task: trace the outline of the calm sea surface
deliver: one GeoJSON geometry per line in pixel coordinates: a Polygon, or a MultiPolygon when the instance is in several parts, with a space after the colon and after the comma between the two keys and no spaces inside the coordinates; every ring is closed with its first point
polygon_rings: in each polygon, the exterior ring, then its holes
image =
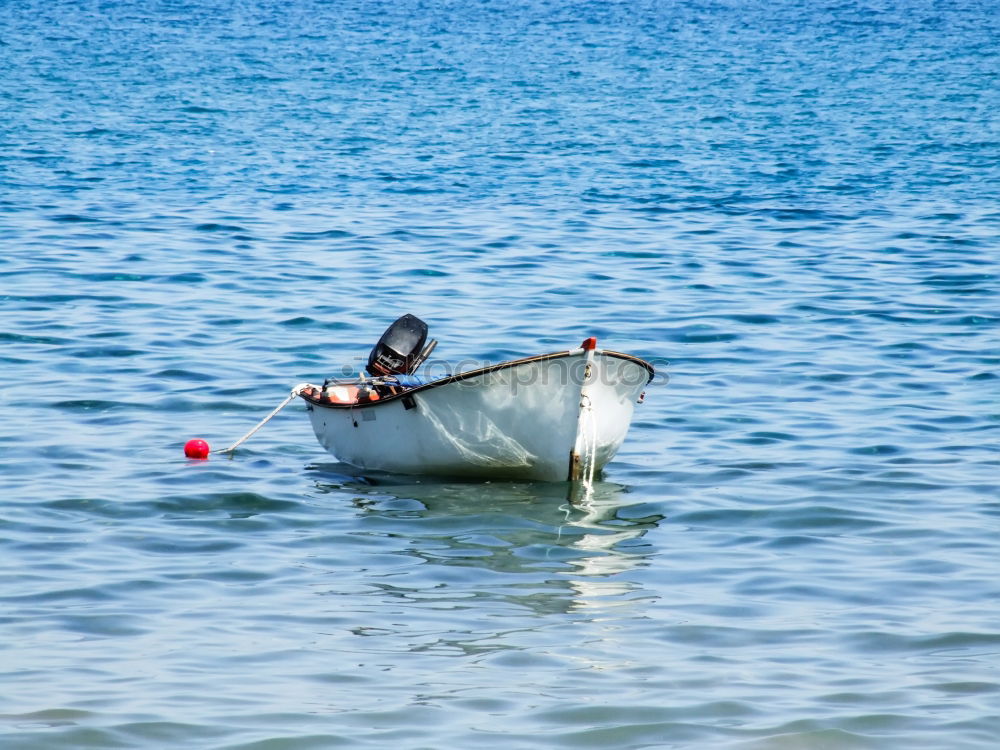
{"type": "Polygon", "coordinates": [[[768,750],[984,750],[1000,744],[1000,12],[986,0],[642,2],[243,2],[27,0],[0,4],[0,748],[428,749],[653,748],[768,750]],[[578,503],[566,484],[448,482],[357,473],[321,451],[297,402],[229,459],[187,462],[180,448],[192,436],[227,446],[278,404],[292,385],[357,367],[388,322],[407,311],[428,320],[442,360],[489,362],[569,348],[592,334],[605,346],[657,361],[661,372],[589,505],[578,503]]]}

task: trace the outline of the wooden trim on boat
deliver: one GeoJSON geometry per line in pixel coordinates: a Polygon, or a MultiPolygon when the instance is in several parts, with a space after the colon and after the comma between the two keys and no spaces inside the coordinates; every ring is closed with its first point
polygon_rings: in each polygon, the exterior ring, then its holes
{"type": "MultiPolygon", "coordinates": [[[[513,360],[444,377],[403,391],[399,393],[381,397],[377,400],[360,403],[338,403],[326,402],[302,392],[299,396],[310,404],[331,409],[361,409],[374,407],[415,395],[423,391],[486,374],[530,363],[573,356],[582,353],[583,349],[571,350],[513,360]]],[[[649,375],[647,382],[651,381],[655,372],[652,364],[635,356],[608,350],[599,350],[597,354],[629,361],[646,369],[649,375]]]]}
{"type": "Polygon", "coordinates": [[[566,481],[578,481],[580,478],[581,469],[580,456],[576,451],[571,450],[569,454],[569,459],[567,479],[566,481]]]}

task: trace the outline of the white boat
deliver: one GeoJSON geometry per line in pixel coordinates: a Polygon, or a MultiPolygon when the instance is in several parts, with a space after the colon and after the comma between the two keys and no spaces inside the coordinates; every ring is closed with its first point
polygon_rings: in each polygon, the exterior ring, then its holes
{"type": "MultiPolygon", "coordinates": [[[[598,349],[593,337],[575,349],[505,362],[417,384],[404,373],[413,372],[426,355],[408,357],[406,368],[397,360],[399,374],[381,374],[376,354],[383,342],[373,351],[368,370],[380,373],[374,377],[349,381],[327,381],[323,387],[305,387],[299,394],[306,402],[313,429],[321,445],[339,460],[362,469],[404,474],[560,481],[590,480],[613,458],[626,436],[634,410],[654,372],[649,362],[626,354],[598,349]]],[[[421,337],[413,352],[424,348],[421,337]]]]}

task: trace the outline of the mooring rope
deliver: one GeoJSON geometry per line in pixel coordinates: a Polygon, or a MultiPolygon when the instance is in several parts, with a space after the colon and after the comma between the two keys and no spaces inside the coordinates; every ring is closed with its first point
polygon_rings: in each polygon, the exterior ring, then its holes
{"type": "Polygon", "coordinates": [[[588,395],[583,394],[581,401],[582,413],[581,426],[583,433],[583,475],[582,482],[585,493],[584,502],[588,501],[593,495],[593,481],[596,469],[597,435],[597,428],[592,401],[588,395]]]}
{"type": "Polygon", "coordinates": [[[317,387],[307,383],[302,383],[292,388],[288,397],[269,414],[247,433],[230,446],[217,452],[219,453],[231,453],[254,434],[293,400],[300,395],[303,390],[317,387]]]}

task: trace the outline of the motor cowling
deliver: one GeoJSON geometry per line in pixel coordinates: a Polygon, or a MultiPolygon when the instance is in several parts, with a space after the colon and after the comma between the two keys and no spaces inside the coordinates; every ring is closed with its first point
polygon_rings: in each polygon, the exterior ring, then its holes
{"type": "Polygon", "coordinates": [[[395,321],[383,334],[369,356],[367,370],[372,376],[407,375],[412,374],[422,361],[422,355],[427,337],[428,327],[424,322],[412,314],[406,314],[395,321]]]}

